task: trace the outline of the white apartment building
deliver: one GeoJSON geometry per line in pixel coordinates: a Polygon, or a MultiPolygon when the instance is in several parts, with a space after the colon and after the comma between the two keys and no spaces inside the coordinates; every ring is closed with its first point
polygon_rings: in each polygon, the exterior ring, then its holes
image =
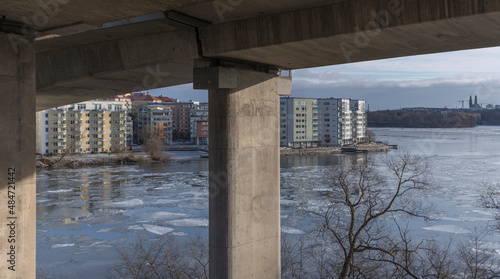
{"type": "Polygon", "coordinates": [[[362,142],[366,141],[367,133],[366,135],[367,129],[367,115],[365,110],[366,106],[365,101],[361,100],[350,100],[350,109],[352,113],[352,137],[355,142],[362,142]]]}
{"type": "Polygon", "coordinates": [[[280,100],[280,145],[293,148],[302,147],[329,146],[341,146],[365,141],[366,135],[366,124],[365,101],[345,99],[346,98],[327,98],[323,99],[282,97],[280,100]]]}

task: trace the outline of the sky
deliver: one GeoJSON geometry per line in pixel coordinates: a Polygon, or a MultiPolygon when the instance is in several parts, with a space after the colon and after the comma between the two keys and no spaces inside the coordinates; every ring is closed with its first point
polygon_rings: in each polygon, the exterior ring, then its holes
{"type": "MultiPolygon", "coordinates": [[[[329,97],[359,99],[365,100],[372,110],[398,109],[408,107],[462,108],[462,100],[466,100],[465,104],[467,108],[469,96],[478,95],[478,103],[500,105],[500,47],[480,49],[414,56],[354,63],[332,66],[293,70],[292,97],[300,97],[323,98],[329,97]]],[[[153,95],[160,95],[167,96],[185,101],[190,100],[207,101],[207,92],[203,90],[192,90],[192,84],[183,85],[153,90],[148,91],[153,95]]]]}

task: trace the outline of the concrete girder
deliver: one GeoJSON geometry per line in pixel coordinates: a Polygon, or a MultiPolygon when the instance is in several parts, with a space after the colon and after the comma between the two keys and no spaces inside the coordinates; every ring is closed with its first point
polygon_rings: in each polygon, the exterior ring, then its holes
{"type": "Polygon", "coordinates": [[[11,20],[27,23],[46,34],[59,34],[59,28],[64,29],[71,26],[84,25],[93,25],[100,26],[105,23],[121,20],[125,20],[136,17],[155,13],[214,1],[212,0],[142,0],[138,1],[108,0],[104,1],[100,0],[73,1],[69,0],[26,0],[20,1],[4,0],[0,0],[0,7],[2,7],[0,14],[11,20]]]}
{"type": "Polygon", "coordinates": [[[500,45],[500,36],[497,31],[500,27],[500,2],[483,0],[441,1],[413,0],[374,0],[366,1],[354,0],[275,14],[212,25],[200,29],[204,57],[225,57],[264,63],[292,69],[313,67],[404,56],[496,46],[500,45]]]}
{"type": "Polygon", "coordinates": [[[119,39],[102,41],[65,48],[61,48],[37,53],[37,111],[61,105],[99,98],[121,93],[145,90],[187,83],[192,81],[193,60],[198,58],[195,31],[180,30],[119,39]]]}

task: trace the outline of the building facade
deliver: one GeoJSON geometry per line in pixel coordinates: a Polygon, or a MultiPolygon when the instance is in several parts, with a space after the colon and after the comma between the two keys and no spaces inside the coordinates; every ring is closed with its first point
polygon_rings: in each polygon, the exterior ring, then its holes
{"type": "Polygon", "coordinates": [[[366,141],[366,124],[367,126],[365,107],[365,101],[340,98],[327,98],[323,99],[282,97],[280,100],[280,146],[296,148],[300,147],[331,146],[342,146],[366,141]]]}
{"type": "Polygon", "coordinates": [[[171,107],[172,113],[172,120],[173,130],[175,135],[174,139],[181,139],[188,140],[191,138],[190,131],[191,133],[190,111],[198,109],[200,103],[196,101],[191,101],[187,102],[165,102],[164,104],[171,107]]]}
{"type": "Polygon", "coordinates": [[[139,137],[143,142],[146,138],[157,137],[161,139],[164,144],[168,145],[172,143],[172,135],[173,131],[172,118],[172,111],[170,107],[166,105],[162,104],[150,104],[138,108],[137,115],[137,126],[139,137]]]}
{"type": "Polygon", "coordinates": [[[202,103],[196,108],[190,110],[190,132],[191,142],[197,145],[208,145],[208,103],[202,103]]]}
{"type": "Polygon", "coordinates": [[[280,145],[283,146],[295,148],[302,147],[313,147],[317,146],[318,140],[318,110],[317,99],[307,98],[293,98],[285,97],[280,99],[280,145]]]}
{"type": "Polygon", "coordinates": [[[64,106],[42,111],[37,113],[37,153],[44,155],[54,155],[68,153],[100,153],[117,152],[126,149],[132,136],[130,126],[131,122],[126,109],[126,102],[122,101],[88,101],[80,103],[64,106]]]}

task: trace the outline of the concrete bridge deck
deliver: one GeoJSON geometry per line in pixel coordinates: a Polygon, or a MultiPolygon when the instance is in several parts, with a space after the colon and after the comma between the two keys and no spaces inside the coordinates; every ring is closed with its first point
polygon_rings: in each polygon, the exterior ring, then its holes
{"type": "Polygon", "coordinates": [[[210,274],[213,278],[276,278],[280,276],[279,241],[279,95],[291,91],[291,79],[277,75],[284,69],[295,69],[422,54],[495,46],[500,45],[500,0],[280,0],[269,1],[255,0],[141,0],[135,1],[113,0],[104,1],[34,0],[17,1],[0,0],[0,126],[2,130],[0,134],[0,205],[12,208],[0,212],[1,224],[13,224],[11,230],[2,225],[0,231],[0,268],[7,278],[35,278],[35,111],[71,103],[133,91],[145,90],[194,82],[194,88],[209,90],[210,114],[210,274]]]}

